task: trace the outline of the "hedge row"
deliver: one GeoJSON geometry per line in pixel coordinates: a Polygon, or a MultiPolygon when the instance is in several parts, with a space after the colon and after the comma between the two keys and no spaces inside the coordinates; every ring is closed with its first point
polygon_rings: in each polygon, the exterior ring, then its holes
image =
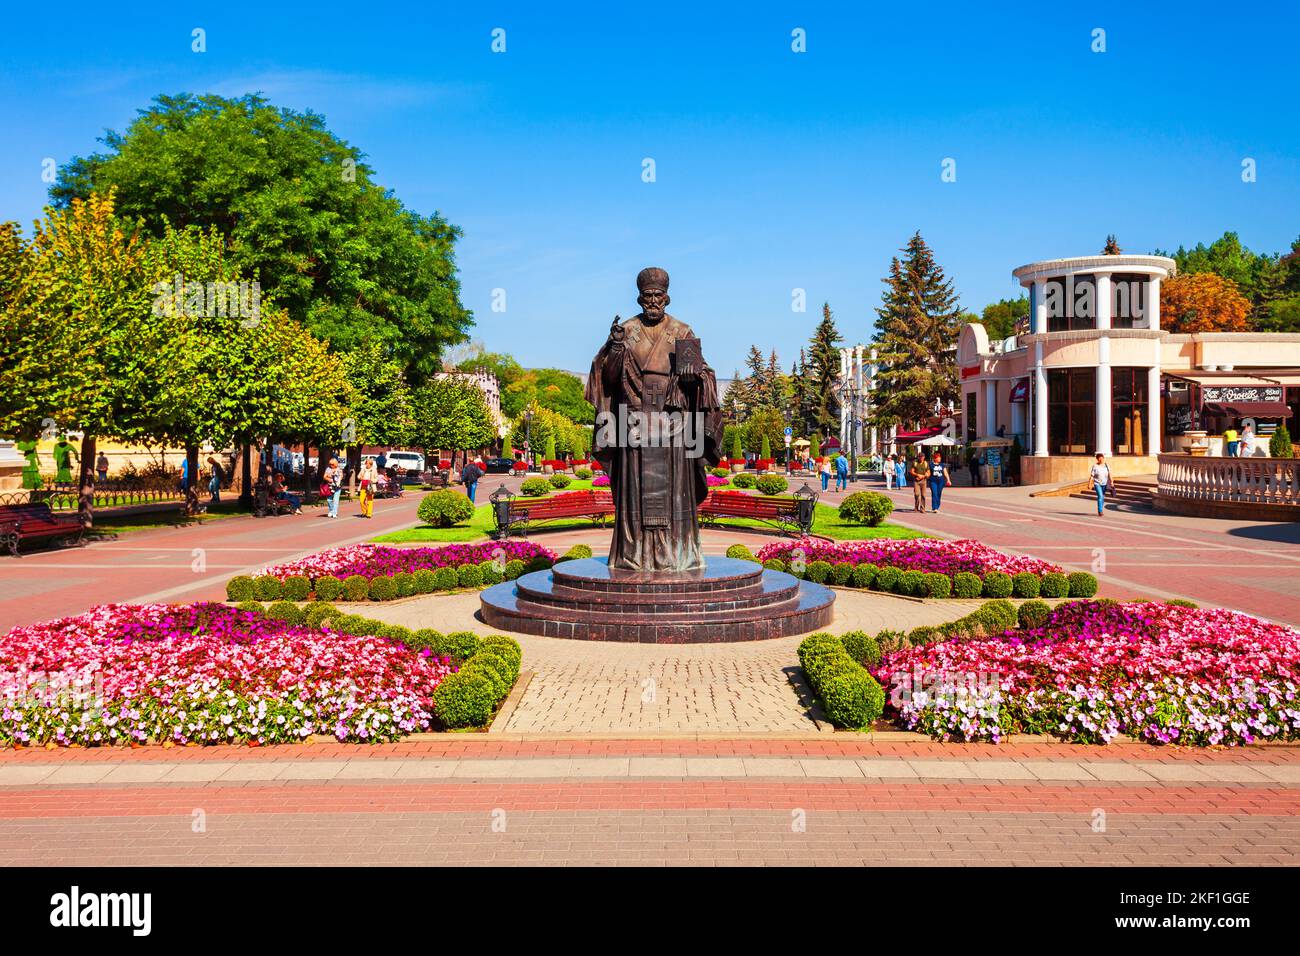
{"type": "Polygon", "coordinates": [[[304,575],[291,575],[282,580],[270,575],[233,577],[227,584],[227,596],[229,601],[351,601],[385,601],[420,594],[487,586],[516,578],[525,573],[549,568],[552,564],[544,557],[538,556],[526,561],[514,559],[506,563],[503,570],[492,558],[476,564],[471,563],[370,578],[357,573],[341,579],[331,575],[320,576],[314,584],[304,575]]]}
{"type": "Polygon", "coordinates": [[[828,719],[837,727],[852,729],[867,729],[883,714],[884,694],[882,687],[860,662],[847,650],[845,640],[823,632],[809,636],[799,645],[798,654],[801,666],[820,701],[828,719]]]}
{"type": "Polygon", "coordinates": [[[460,663],[458,671],[444,678],[435,690],[433,697],[435,715],[447,729],[484,726],[518,679],[522,658],[521,646],[512,638],[497,634],[482,638],[469,630],[446,634],[427,628],[416,630],[344,612],[332,604],[314,603],[304,608],[283,599],[266,607],[254,600],[238,604],[240,609],[264,614],[271,618],[318,628],[328,623],[329,629],[341,634],[385,637],[418,651],[428,650],[432,656],[449,658],[460,663]]]}

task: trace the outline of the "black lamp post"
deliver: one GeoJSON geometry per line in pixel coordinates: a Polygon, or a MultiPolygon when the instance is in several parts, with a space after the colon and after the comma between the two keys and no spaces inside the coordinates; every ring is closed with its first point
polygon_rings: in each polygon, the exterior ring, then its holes
{"type": "Polygon", "coordinates": [[[509,504],[516,497],[509,490],[503,482],[498,490],[490,495],[489,500],[492,506],[497,526],[496,538],[501,539],[508,536],[509,522],[509,504]]]}
{"type": "Polygon", "coordinates": [[[533,416],[531,408],[525,410],[524,416],[526,425],[526,434],[525,447],[528,470],[531,470],[533,465],[531,442],[531,423],[533,416]]]}
{"type": "Polygon", "coordinates": [[[814,512],[818,494],[805,482],[802,487],[793,493],[796,511],[796,517],[802,532],[806,534],[810,531],[813,521],[814,512]]]}

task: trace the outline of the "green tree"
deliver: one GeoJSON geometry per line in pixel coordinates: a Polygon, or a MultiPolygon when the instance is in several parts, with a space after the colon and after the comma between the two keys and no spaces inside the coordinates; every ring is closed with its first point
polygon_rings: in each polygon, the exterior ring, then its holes
{"type": "Polygon", "coordinates": [[[777,409],[769,405],[762,405],[755,409],[740,429],[746,447],[752,450],[757,449],[761,458],[768,459],[772,457],[771,450],[773,446],[782,442],[785,423],[782,413],[777,409]]]}
{"type": "Polygon", "coordinates": [[[934,414],[935,401],[945,404],[957,398],[958,385],[955,355],[960,309],[957,294],[918,231],[903,249],[904,258],[893,257],[878,313],[874,338],[881,366],[873,399],[871,421],[878,426],[917,424],[934,414]]]}
{"type": "Polygon", "coordinates": [[[152,234],[161,235],[167,224],[217,228],[229,243],[230,257],[238,273],[259,279],[264,292],[336,351],[348,352],[368,341],[383,341],[414,382],[439,372],[441,350],[464,339],[472,315],[460,305],[453,250],[459,231],[436,213],[426,217],[409,210],[375,181],[359,150],[329,132],[321,115],[277,108],[255,94],[235,99],[184,94],[157,97],[123,133],[109,132],[102,140],[107,150],[66,163],[49,194],[57,207],[115,187],[119,215],[142,219],[152,234]]]}
{"type": "Polygon", "coordinates": [[[1181,247],[1174,253],[1159,252],[1155,254],[1169,256],[1175,260],[1179,276],[1210,272],[1232,281],[1255,307],[1261,304],[1260,295],[1267,281],[1266,276],[1276,267],[1277,257],[1253,252],[1243,245],[1236,232],[1225,232],[1223,236],[1208,245],[1199,242],[1192,250],[1181,247]]]}
{"type": "Polygon", "coordinates": [[[412,423],[411,438],[414,443],[425,450],[469,451],[488,447],[496,441],[497,436],[491,411],[481,390],[472,383],[457,377],[447,376],[430,379],[411,392],[412,423]]]}
{"type": "MultiPolygon", "coordinates": [[[[1003,299],[985,306],[980,317],[976,320],[984,326],[991,341],[1000,341],[1017,334],[1017,328],[1029,318],[1029,301],[1024,295],[1016,299],[1003,299]]],[[[965,316],[959,325],[964,324],[965,316]]]]}
{"type": "Polygon", "coordinates": [[[557,369],[535,369],[526,371],[503,390],[503,413],[507,407],[517,409],[516,414],[525,407],[536,406],[550,409],[575,422],[588,422],[594,420],[595,410],[585,399],[585,390],[581,380],[572,373],[557,369]]]}
{"type": "Polygon", "coordinates": [[[842,338],[836,327],[829,304],[825,303],[823,307],[823,315],[813,334],[808,352],[811,373],[810,406],[807,411],[809,423],[814,429],[825,432],[838,430],[838,400],[836,393],[840,370],[840,355],[838,346],[842,338]]]}

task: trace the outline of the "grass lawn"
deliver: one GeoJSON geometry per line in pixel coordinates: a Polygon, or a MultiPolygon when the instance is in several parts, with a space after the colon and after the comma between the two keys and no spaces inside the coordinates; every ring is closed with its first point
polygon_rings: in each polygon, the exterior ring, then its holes
{"type": "Polygon", "coordinates": [[[96,513],[94,517],[94,528],[87,532],[88,537],[113,535],[169,527],[183,527],[251,513],[248,509],[242,509],[233,502],[224,502],[197,516],[186,516],[181,512],[179,502],[174,510],[118,515],[96,513]]]}

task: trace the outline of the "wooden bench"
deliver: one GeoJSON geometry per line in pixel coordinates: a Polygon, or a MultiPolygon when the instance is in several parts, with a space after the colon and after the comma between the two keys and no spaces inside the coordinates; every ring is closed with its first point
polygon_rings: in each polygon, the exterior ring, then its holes
{"type": "Polygon", "coordinates": [[[504,522],[502,510],[498,509],[495,515],[498,539],[507,538],[517,529],[525,538],[530,527],[565,518],[590,518],[594,524],[598,523],[603,526],[606,518],[614,514],[613,496],[608,490],[595,489],[563,493],[537,498],[516,498],[508,502],[504,522]]]}
{"type": "Polygon", "coordinates": [[[257,481],[254,487],[254,500],[253,511],[256,517],[263,517],[268,515],[277,516],[281,514],[290,514],[293,510],[293,506],[288,500],[275,497],[271,492],[271,485],[265,481],[257,481]]]}
{"type": "Polygon", "coordinates": [[[84,527],[79,516],[67,515],[55,515],[46,503],[0,504],[0,548],[7,548],[13,556],[17,557],[20,541],[55,538],[69,544],[80,544],[84,534],[84,527]]]}
{"type": "Polygon", "coordinates": [[[450,472],[446,469],[442,469],[437,471],[426,470],[420,473],[419,477],[419,481],[422,488],[433,489],[443,489],[449,487],[450,483],[450,472]]]}
{"type": "Polygon", "coordinates": [[[711,491],[698,509],[701,522],[706,525],[715,525],[719,517],[733,517],[753,519],[775,527],[784,533],[806,535],[811,531],[811,515],[815,509],[815,501],[809,511],[810,519],[805,523],[800,521],[797,504],[793,497],[752,495],[739,492],[711,491]]]}

